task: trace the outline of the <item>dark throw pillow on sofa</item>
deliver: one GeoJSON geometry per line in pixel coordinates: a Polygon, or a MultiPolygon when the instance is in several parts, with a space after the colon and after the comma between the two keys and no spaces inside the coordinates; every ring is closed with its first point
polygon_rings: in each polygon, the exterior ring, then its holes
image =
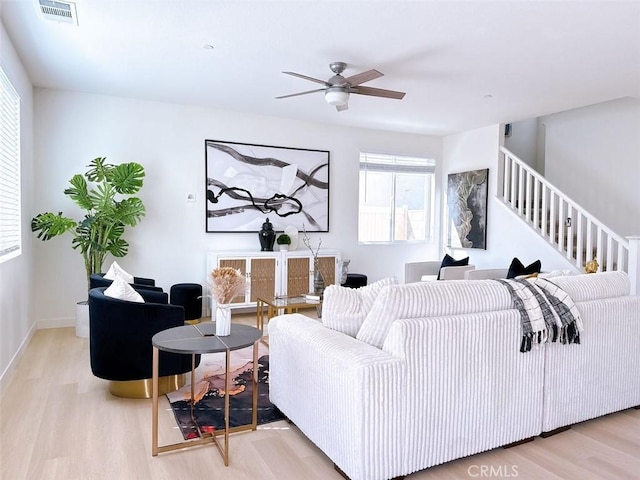
{"type": "Polygon", "coordinates": [[[516,256],[512,261],[507,274],[507,279],[511,279],[523,275],[529,275],[541,272],[541,261],[537,260],[525,267],[519,259],[516,256]]]}
{"type": "Polygon", "coordinates": [[[445,254],[444,258],[443,258],[437,278],[437,280],[440,280],[440,271],[443,267],[456,266],[467,266],[469,262],[469,257],[460,260],[456,260],[448,254],[445,254]]]}

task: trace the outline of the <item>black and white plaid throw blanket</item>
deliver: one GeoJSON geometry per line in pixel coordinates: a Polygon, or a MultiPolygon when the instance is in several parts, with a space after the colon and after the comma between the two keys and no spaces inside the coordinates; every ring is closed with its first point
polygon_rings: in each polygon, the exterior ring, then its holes
{"type": "Polygon", "coordinates": [[[522,336],[520,351],[527,352],[531,350],[533,344],[558,341],[563,344],[580,343],[579,333],[584,330],[580,315],[573,301],[567,293],[552,282],[542,278],[530,278],[526,279],[495,280],[503,285],[508,289],[514,304],[521,316],[522,336]]]}

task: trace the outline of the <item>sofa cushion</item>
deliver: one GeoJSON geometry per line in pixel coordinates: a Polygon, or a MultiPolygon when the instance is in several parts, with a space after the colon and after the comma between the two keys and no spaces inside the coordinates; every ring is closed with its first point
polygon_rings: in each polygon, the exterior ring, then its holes
{"type": "Polygon", "coordinates": [[[523,275],[528,276],[536,273],[540,273],[541,269],[541,261],[537,260],[525,267],[520,260],[516,257],[514,257],[509,267],[507,275],[507,279],[515,278],[523,275]]]}
{"type": "Polygon", "coordinates": [[[116,275],[111,285],[104,290],[104,295],[113,298],[134,302],[145,303],[143,298],[134,288],[129,285],[126,280],[119,275],[116,275]]]}
{"type": "Polygon", "coordinates": [[[388,286],[382,289],[356,336],[359,340],[381,348],[391,325],[396,319],[405,319],[437,317],[513,309],[512,301],[507,289],[497,282],[484,280],[471,280],[469,281],[459,281],[425,282],[388,286]]]}
{"type": "Polygon", "coordinates": [[[625,272],[617,271],[586,274],[560,276],[552,278],[549,280],[562,289],[571,297],[574,302],[581,302],[626,296],[630,294],[630,281],[628,276],[625,272]]]}
{"type": "Polygon", "coordinates": [[[120,276],[128,283],[134,283],[134,277],[123,269],[119,265],[116,261],[113,261],[110,267],[106,273],[105,272],[104,278],[110,280],[115,280],[116,276],[120,276]]]}
{"type": "MultiPolygon", "coordinates": [[[[454,258],[447,254],[445,254],[441,264],[440,269],[444,267],[455,266],[467,266],[469,262],[469,257],[464,258],[459,260],[455,260],[454,258]]],[[[437,280],[440,280],[440,271],[438,273],[437,280]]]]}
{"type": "Polygon", "coordinates": [[[348,335],[355,337],[368,313],[371,309],[376,299],[383,287],[397,283],[395,278],[386,278],[368,285],[358,288],[350,288],[333,285],[328,286],[324,291],[322,313],[322,324],[328,328],[339,331],[348,335]]]}

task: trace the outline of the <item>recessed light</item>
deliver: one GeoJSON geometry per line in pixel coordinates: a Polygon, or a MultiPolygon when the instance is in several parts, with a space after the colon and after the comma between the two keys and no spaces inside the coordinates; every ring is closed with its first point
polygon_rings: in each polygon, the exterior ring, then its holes
{"type": "Polygon", "coordinates": [[[214,46],[210,44],[204,44],[202,48],[205,49],[210,50],[214,49],[214,46]]]}

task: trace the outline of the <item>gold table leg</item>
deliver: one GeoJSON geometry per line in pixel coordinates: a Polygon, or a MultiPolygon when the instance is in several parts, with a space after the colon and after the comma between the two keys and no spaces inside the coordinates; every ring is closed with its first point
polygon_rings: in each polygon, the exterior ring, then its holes
{"type": "Polygon", "coordinates": [[[257,430],[258,412],[258,379],[259,372],[258,355],[258,343],[256,342],[253,347],[253,403],[252,430],[257,430]]]}
{"type": "Polygon", "coordinates": [[[258,341],[253,344],[253,374],[252,423],[235,427],[230,427],[230,397],[229,393],[231,389],[230,362],[231,349],[226,349],[225,358],[225,427],[222,432],[206,433],[201,432],[194,415],[195,357],[192,353],[191,384],[191,416],[201,436],[199,439],[194,439],[163,446],[158,446],[158,395],[159,349],[154,346],[152,360],[152,456],[156,456],[160,453],[206,444],[215,443],[221,453],[225,466],[229,466],[229,434],[238,432],[257,429],[258,401],[258,373],[259,369],[258,360],[258,341]],[[218,436],[224,436],[224,448],[219,440],[218,436]]]}
{"type": "Polygon", "coordinates": [[[213,439],[223,458],[225,466],[229,466],[229,434],[238,432],[257,429],[258,399],[258,372],[259,368],[258,361],[258,341],[253,345],[253,384],[252,413],[252,423],[245,425],[234,427],[230,427],[229,423],[230,419],[230,397],[229,393],[231,389],[230,362],[230,357],[231,351],[227,349],[225,358],[225,404],[224,408],[225,422],[225,427],[223,432],[213,432],[213,439]],[[218,437],[224,437],[224,447],[222,444],[218,437]]]}
{"type": "MultiPolygon", "coordinates": [[[[158,446],[158,409],[159,411],[158,393],[159,349],[155,345],[153,348],[152,367],[152,456],[156,456],[160,453],[177,450],[194,446],[212,443],[214,441],[212,434],[201,434],[201,438],[193,440],[189,440],[168,445],[158,446]]],[[[192,354],[191,384],[192,418],[194,417],[193,411],[194,407],[194,402],[195,358],[195,354],[192,354]]],[[[196,427],[200,430],[196,421],[196,427]]]]}
{"type": "Polygon", "coordinates": [[[258,298],[257,302],[256,323],[256,328],[257,328],[262,332],[263,332],[264,324],[264,302],[258,298]]]}
{"type": "Polygon", "coordinates": [[[159,352],[158,348],[154,346],[152,356],[152,456],[157,456],[158,452],[158,368],[159,352]]]}

